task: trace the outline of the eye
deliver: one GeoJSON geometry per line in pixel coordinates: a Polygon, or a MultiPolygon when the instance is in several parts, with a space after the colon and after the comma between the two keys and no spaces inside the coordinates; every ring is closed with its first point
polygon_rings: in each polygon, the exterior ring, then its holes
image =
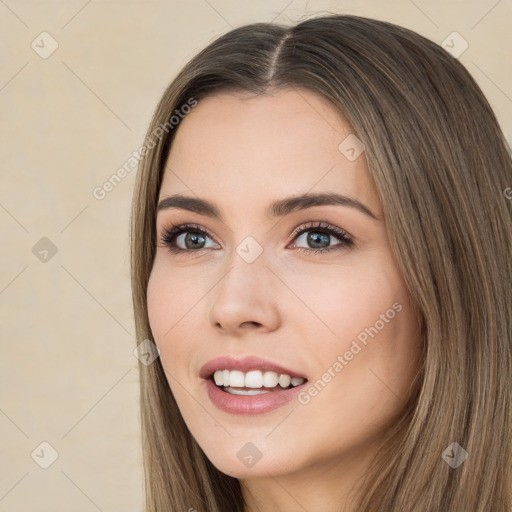
{"type": "Polygon", "coordinates": [[[297,242],[301,240],[313,247],[296,247],[296,250],[303,251],[310,253],[323,253],[352,247],[354,244],[353,238],[349,233],[342,229],[336,227],[324,222],[302,224],[294,232],[294,238],[297,242]],[[341,242],[333,246],[330,245],[332,237],[337,239],[341,242]]]}
{"type": "MultiPolygon", "coordinates": [[[[183,224],[181,225],[172,227],[171,229],[166,229],[161,239],[161,241],[168,249],[171,253],[189,252],[196,251],[206,248],[212,248],[206,245],[206,240],[211,238],[208,233],[197,225],[187,224],[183,224]]],[[[216,244],[213,244],[214,247],[220,247],[216,244]]]]}
{"type": "MultiPolygon", "coordinates": [[[[298,241],[312,245],[312,247],[295,247],[295,250],[311,253],[323,253],[350,247],[354,245],[353,237],[346,231],[324,222],[309,222],[300,226],[294,231],[292,239],[298,241]],[[335,245],[331,245],[331,238],[338,239],[339,243],[335,245]]],[[[221,247],[215,243],[207,245],[207,240],[212,238],[207,231],[197,225],[191,224],[184,224],[165,229],[161,241],[168,249],[172,253],[198,252],[204,249],[221,247]]]]}

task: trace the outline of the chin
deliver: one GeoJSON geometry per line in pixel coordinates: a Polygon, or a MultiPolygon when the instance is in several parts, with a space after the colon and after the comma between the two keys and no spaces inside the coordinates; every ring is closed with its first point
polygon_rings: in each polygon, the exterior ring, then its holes
{"type": "Polygon", "coordinates": [[[291,473],[297,470],[297,460],[293,459],[294,453],[275,452],[277,447],[257,448],[257,439],[254,444],[249,441],[239,442],[232,442],[227,450],[217,450],[213,453],[209,451],[203,450],[212,464],[221,472],[228,475],[239,479],[258,478],[267,478],[271,475],[278,476],[291,473]]]}

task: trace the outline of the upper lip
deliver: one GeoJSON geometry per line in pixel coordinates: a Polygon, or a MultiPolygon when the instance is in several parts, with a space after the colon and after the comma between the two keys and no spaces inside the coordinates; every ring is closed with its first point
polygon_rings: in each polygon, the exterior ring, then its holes
{"type": "Polygon", "coordinates": [[[216,370],[239,370],[245,373],[252,370],[269,371],[273,371],[279,374],[286,374],[292,377],[303,378],[307,380],[306,377],[299,372],[284,367],[271,361],[255,356],[246,356],[242,358],[237,358],[229,356],[221,356],[213,359],[207,362],[200,370],[199,376],[204,379],[209,379],[216,370]]]}

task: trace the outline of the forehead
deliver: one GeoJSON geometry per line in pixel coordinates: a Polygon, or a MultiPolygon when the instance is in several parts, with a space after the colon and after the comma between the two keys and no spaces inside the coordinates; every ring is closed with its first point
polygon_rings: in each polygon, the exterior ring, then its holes
{"type": "Polygon", "coordinates": [[[300,193],[333,191],[349,194],[379,210],[377,193],[369,176],[364,153],[354,160],[347,159],[343,143],[348,137],[355,137],[353,129],[341,113],[326,99],[311,91],[303,89],[287,89],[259,96],[237,93],[224,93],[204,98],[180,123],[167,161],[161,195],[176,193],[191,193],[220,204],[226,202],[234,209],[239,208],[246,209],[259,199],[268,201],[269,196],[278,197],[300,193]]]}

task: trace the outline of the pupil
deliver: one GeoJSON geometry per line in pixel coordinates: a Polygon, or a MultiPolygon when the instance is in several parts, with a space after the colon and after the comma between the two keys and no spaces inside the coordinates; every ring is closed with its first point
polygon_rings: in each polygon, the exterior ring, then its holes
{"type": "Polygon", "coordinates": [[[204,246],[204,236],[197,234],[187,233],[185,240],[185,245],[189,248],[197,248],[198,239],[200,247],[198,248],[202,248],[201,241],[202,240],[204,246]],[[190,243],[191,246],[189,246],[189,241],[190,243]]]}
{"type": "Polygon", "coordinates": [[[328,235],[324,233],[320,233],[310,232],[308,236],[308,242],[313,244],[314,247],[322,247],[321,245],[319,246],[315,244],[321,244],[321,240],[319,239],[323,238],[323,241],[327,243],[328,245],[329,241],[329,235],[328,235]]]}

